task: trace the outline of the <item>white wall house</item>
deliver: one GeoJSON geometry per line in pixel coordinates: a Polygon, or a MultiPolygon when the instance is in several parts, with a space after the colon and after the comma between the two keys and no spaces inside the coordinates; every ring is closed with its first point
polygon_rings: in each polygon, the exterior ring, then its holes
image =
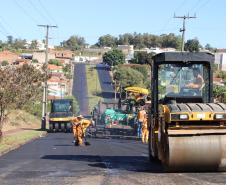
{"type": "Polygon", "coordinates": [[[219,70],[226,71],[226,53],[215,53],[215,64],[217,64],[219,70]]]}

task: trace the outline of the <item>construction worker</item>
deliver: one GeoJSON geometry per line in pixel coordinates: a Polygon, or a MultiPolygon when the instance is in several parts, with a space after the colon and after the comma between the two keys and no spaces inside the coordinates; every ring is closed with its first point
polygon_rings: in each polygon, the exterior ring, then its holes
{"type": "Polygon", "coordinates": [[[140,138],[141,138],[141,128],[143,123],[146,118],[146,111],[142,108],[144,107],[142,107],[138,109],[138,113],[137,117],[138,121],[137,126],[137,137],[140,138]]]}
{"type": "Polygon", "coordinates": [[[199,89],[200,91],[202,87],[203,89],[204,84],[205,86],[204,80],[200,72],[200,69],[199,68],[195,68],[193,71],[194,78],[193,82],[190,83],[186,85],[186,87],[194,89],[199,89]]]}
{"type": "Polygon", "coordinates": [[[146,116],[142,124],[142,142],[144,143],[148,143],[149,136],[148,123],[147,116],[146,116]]]}
{"type": "Polygon", "coordinates": [[[75,141],[75,145],[78,146],[82,146],[83,144],[83,140],[85,136],[86,129],[90,126],[92,122],[88,120],[84,119],[85,118],[81,115],[79,116],[78,116],[72,119],[72,123],[73,133],[75,141]]]}

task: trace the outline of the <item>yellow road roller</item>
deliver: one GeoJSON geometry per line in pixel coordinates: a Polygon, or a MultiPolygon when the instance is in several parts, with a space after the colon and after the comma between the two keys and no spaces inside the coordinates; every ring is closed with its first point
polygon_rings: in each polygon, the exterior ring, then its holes
{"type": "Polygon", "coordinates": [[[212,54],[204,52],[167,52],[158,54],[153,57],[152,68],[152,82],[151,86],[152,92],[152,102],[149,111],[149,155],[151,160],[159,160],[167,170],[172,171],[226,171],[226,104],[222,103],[213,103],[212,88],[213,90],[212,74],[214,58],[212,54]]]}
{"type": "Polygon", "coordinates": [[[51,108],[49,116],[49,132],[60,132],[58,131],[65,132],[71,132],[72,124],[71,126],[71,121],[73,117],[74,112],[73,111],[73,99],[53,99],[55,100],[51,100],[51,108]]]}

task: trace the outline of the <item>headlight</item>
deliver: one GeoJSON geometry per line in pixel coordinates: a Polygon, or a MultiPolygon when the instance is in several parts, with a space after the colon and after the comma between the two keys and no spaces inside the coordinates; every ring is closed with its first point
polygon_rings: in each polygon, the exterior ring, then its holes
{"type": "Polygon", "coordinates": [[[226,114],[215,114],[215,119],[226,119],[226,114]]]}
{"type": "Polygon", "coordinates": [[[171,120],[188,120],[189,118],[187,114],[171,114],[171,120]]]}
{"type": "Polygon", "coordinates": [[[188,119],[188,115],[184,114],[180,114],[179,118],[182,120],[187,120],[188,119]]]}

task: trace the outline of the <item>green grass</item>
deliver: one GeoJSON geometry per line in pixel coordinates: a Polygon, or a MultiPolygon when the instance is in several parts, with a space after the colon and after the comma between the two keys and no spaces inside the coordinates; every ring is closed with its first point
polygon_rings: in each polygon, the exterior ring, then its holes
{"type": "Polygon", "coordinates": [[[98,101],[101,99],[100,95],[101,91],[101,87],[100,84],[97,70],[95,69],[95,65],[86,65],[86,73],[88,89],[89,103],[89,111],[91,111],[94,106],[97,105],[98,101]]]}
{"type": "Polygon", "coordinates": [[[10,135],[3,136],[3,137],[0,142],[0,154],[7,152],[16,148],[24,144],[32,139],[37,138],[44,134],[46,132],[35,130],[26,130],[28,131],[23,131],[10,135]]]}
{"type": "Polygon", "coordinates": [[[0,154],[5,153],[20,146],[29,141],[32,139],[37,138],[41,135],[42,135],[47,132],[39,131],[41,120],[35,116],[23,110],[10,110],[10,112],[8,116],[8,120],[5,123],[3,127],[3,133],[9,131],[8,134],[4,135],[3,136],[0,141],[0,154]]]}

